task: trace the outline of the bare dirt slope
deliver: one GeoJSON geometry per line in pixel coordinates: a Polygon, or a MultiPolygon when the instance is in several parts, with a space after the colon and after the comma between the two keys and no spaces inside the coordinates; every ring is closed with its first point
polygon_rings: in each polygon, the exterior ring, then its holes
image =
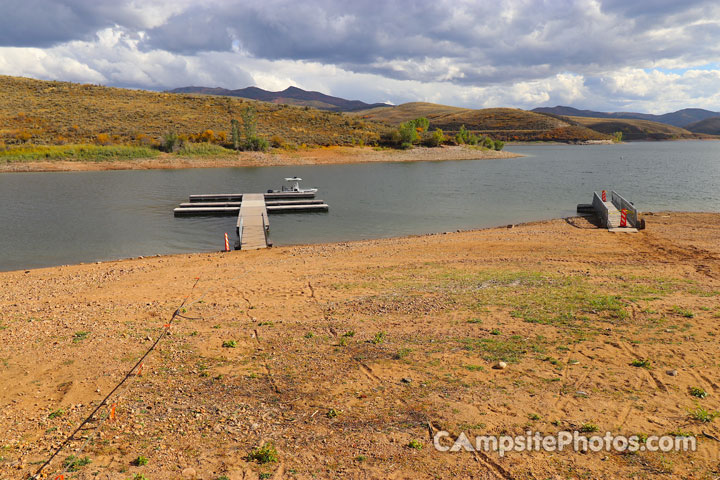
{"type": "MultiPolygon", "coordinates": [[[[186,294],[190,298],[165,339],[116,400],[116,420],[103,423],[80,456],[92,462],[80,467],[74,478],[216,479],[299,478],[716,478],[720,470],[720,418],[702,423],[690,414],[720,410],[720,371],[717,332],[720,325],[720,214],[672,214],[646,216],[648,229],[637,235],[610,234],[579,218],[460,233],[363,242],[276,248],[266,251],[180,255],[0,274],[0,478],[25,478],[94,407],[153,342],[186,294]],[[511,453],[507,455],[436,452],[430,434],[439,430],[472,435],[570,430],[593,427],[619,434],[691,434],[700,437],[696,453],[511,453]],[[255,448],[269,442],[277,449],[277,461],[262,464],[247,457],[255,448]],[[689,387],[703,388],[707,398],[691,397],[689,387]],[[499,359],[509,363],[504,371],[491,368],[499,359]],[[142,455],[148,463],[133,464],[142,455]],[[645,359],[645,367],[630,365],[645,359]]],[[[62,461],[83,444],[76,440],[46,472],[59,473],[62,461]]]]}

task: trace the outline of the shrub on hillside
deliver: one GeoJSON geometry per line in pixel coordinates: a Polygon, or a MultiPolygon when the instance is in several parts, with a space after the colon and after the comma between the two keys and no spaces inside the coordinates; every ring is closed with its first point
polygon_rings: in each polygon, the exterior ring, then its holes
{"type": "Polygon", "coordinates": [[[423,145],[430,147],[438,147],[442,145],[445,140],[445,136],[442,129],[437,129],[423,137],[423,145]]]}
{"type": "Polygon", "coordinates": [[[473,134],[466,129],[465,125],[462,125],[456,137],[455,136],[457,144],[477,145],[480,140],[477,136],[473,134]]]}
{"type": "Polygon", "coordinates": [[[163,136],[160,149],[165,152],[171,153],[176,150],[180,146],[178,136],[176,133],[171,131],[172,132],[168,132],[163,136]]]}

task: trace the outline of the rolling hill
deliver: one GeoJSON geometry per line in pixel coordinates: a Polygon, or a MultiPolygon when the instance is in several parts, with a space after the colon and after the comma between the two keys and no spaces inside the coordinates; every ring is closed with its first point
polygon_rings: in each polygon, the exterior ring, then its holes
{"type": "Polygon", "coordinates": [[[694,133],[682,128],[662,123],[647,120],[639,119],[603,118],[581,117],[569,117],[569,119],[596,131],[610,135],[619,131],[623,133],[623,140],[665,140],[705,138],[706,135],[694,133]]]}
{"type": "Polygon", "coordinates": [[[695,122],[686,126],[686,129],[692,132],[696,133],[700,133],[712,135],[720,135],[720,116],[716,116],[695,122]]]}
{"type": "Polygon", "coordinates": [[[222,88],[194,87],[180,87],[167,92],[170,93],[199,94],[239,97],[273,103],[303,106],[309,106],[317,109],[348,112],[378,107],[385,107],[390,105],[382,103],[369,104],[358,100],[348,100],[313,91],[308,91],[292,86],[282,91],[276,92],[269,91],[256,87],[250,87],[232,90],[222,88]]]}
{"type": "Polygon", "coordinates": [[[180,135],[196,135],[210,129],[215,136],[228,135],[231,118],[240,119],[243,111],[250,105],[255,109],[258,133],[268,139],[275,137],[285,142],[313,145],[353,145],[359,142],[372,143],[391,127],[334,112],[220,96],[173,94],[53,81],[46,81],[0,75],[0,144],[17,144],[25,142],[36,144],[93,143],[129,143],[148,146],[172,130],[180,135]]]}
{"type": "Polygon", "coordinates": [[[579,142],[591,140],[609,140],[611,136],[587,128],[576,122],[550,115],[510,108],[470,109],[423,102],[412,102],[392,107],[376,108],[353,113],[363,119],[384,122],[395,125],[422,116],[429,118],[431,129],[439,128],[448,133],[457,132],[463,124],[470,131],[487,135],[507,141],[532,141],[537,140],[548,141],[579,142]]]}
{"type": "Polygon", "coordinates": [[[545,113],[570,117],[583,117],[599,119],[601,118],[616,119],[633,119],[646,120],[681,127],[685,127],[693,123],[710,118],[720,116],[720,113],[696,108],[688,108],[660,115],[632,112],[602,112],[587,110],[580,110],[572,107],[562,106],[554,107],[541,107],[531,110],[540,113],[545,113]]]}

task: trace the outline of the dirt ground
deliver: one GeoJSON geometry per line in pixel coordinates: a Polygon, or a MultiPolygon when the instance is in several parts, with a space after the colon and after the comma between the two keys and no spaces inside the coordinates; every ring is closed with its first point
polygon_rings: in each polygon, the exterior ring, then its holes
{"type": "Polygon", "coordinates": [[[24,271],[0,273],[0,479],[28,478],[123,377],[158,337],[186,295],[187,300],[157,348],[144,360],[142,375],[133,375],[108,402],[116,405],[115,418],[110,420],[108,407],[62,451],[42,474],[51,479],[64,470],[63,462],[74,463],[66,479],[297,479],[328,478],[427,479],[718,478],[720,469],[720,377],[720,213],[647,213],[647,229],[637,234],[611,234],[581,217],[482,230],[373,241],[274,248],[269,250],[168,256],[24,271]],[[443,430],[455,435],[524,434],[527,430],[551,434],[567,430],[618,434],[696,436],[699,449],[690,453],[553,452],[439,452],[433,446],[433,434],[443,430]]]}
{"type": "Polygon", "coordinates": [[[446,146],[439,148],[417,147],[409,150],[377,149],[370,147],[346,147],[334,146],[290,151],[274,151],[270,153],[252,152],[242,152],[238,155],[219,158],[205,157],[187,157],[165,154],[149,159],[106,161],[70,161],[20,162],[0,164],[0,172],[84,171],[113,170],[178,169],[190,168],[243,167],[359,163],[464,160],[507,158],[517,157],[521,155],[503,151],[483,150],[462,146],[446,146]]]}

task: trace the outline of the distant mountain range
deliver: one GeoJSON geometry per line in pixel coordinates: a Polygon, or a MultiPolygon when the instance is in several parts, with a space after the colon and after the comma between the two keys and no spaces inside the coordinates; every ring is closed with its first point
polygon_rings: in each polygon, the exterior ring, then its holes
{"type": "MultiPolygon", "coordinates": [[[[533,109],[534,112],[551,114],[572,117],[581,117],[615,119],[633,119],[648,120],[678,127],[682,127],[692,132],[703,133],[710,133],[712,132],[701,130],[694,130],[698,123],[713,118],[720,117],[720,112],[714,112],[707,110],[695,108],[690,108],[684,109],[674,112],[658,115],[649,114],[634,112],[602,112],[587,110],[580,110],[572,107],[564,106],[558,106],[554,107],[541,107],[533,109]]],[[[708,129],[708,123],[700,124],[700,128],[708,129]]],[[[715,129],[715,134],[720,133],[715,129]]],[[[717,124],[717,121],[710,123],[717,124]]]]}
{"type": "Polygon", "coordinates": [[[391,105],[383,103],[370,104],[357,100],[349,100],[313,91],[308,91],[292,86],[282,91],[276,92],[269,91],[256,87],[250,87],[233,90],[217,87],[213,88],[189,86],[173,89],[169,93],[216,95],[238,97],[274,103],[307,106],[324,110],[350,112],[379,107],[387,107],[391,105]]]}

